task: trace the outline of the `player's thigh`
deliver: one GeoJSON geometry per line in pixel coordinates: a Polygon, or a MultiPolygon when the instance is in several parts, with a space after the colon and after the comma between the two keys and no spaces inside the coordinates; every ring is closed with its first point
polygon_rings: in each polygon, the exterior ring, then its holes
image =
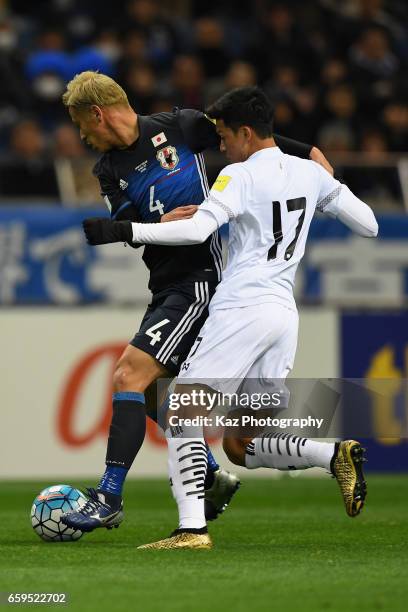
{"type": "Polygon", "coordinates": [[[288,407],[290,396],[289,390],[285,383],[286,378],[292,369],[296,353],[298,333],[298,313],[279,305],[273,305],[272,312],[275,320],[280,322],[280,331],[264,352],[253,362],[240,388],[240,393],[250,398],[250,405],[253,410],[261,410],[268,407],[265,404],[266,398],[270,398],[271,405],[267,408],[281,410],[288,407]]]}
{"type": "MultiPolygon", "coordinates": [[[[268,304],[266,309],[270,318],[274,321],[274,326],[278,325],[279,329],[266,349],[253,363],[247,374],[247,379],[260,380],[280,380],[284,381],[293,367],[297,347],[298,331],[298,312],[277,304],[268,304]]],[[[266,320],[267,316],[265,314],[262,319],[266,320]]]]}
{"type": "Polygon", "coordinates": [[[183,285],[177,290],[157,302],[150,305],[141,324],[140,328],[130,344],[148,354],[165,367],[172,377],[177,374],[181,365],[189,352],[198,332],[204,323],[208,315],[208,308],[209,302],[216,288],[207,282],[191,282],[183,285]]]}
{"type": "Polygon", "coordinates": [[[211,387],[213,382],[220,390],[233,392],[247,375],[252,365],[278,339],[282,332],[282,322],[275,319],[270,304],[237,308],[227,310],[219,309],[210,310],[209,316],[198,336],[186,360],[181,367],[179,378],[184,384],[198,380],[211,387]]]}

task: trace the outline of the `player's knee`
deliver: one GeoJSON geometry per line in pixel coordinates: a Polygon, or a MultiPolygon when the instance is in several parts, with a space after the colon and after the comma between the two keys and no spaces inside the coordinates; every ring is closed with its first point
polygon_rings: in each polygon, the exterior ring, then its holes
{"type": "Polygon", "coordinates": [[[240,439],[234,438],[223,438],[223,448],[229,460],[236,465],[245,466],[245,448],[240,439]]]}
{"type": "Polygon", "coordinates": [[[116,365],[113,376],[113,387],[115,392],[119,392],[129,390],[134,383],[135,376],[136,372],[130,361],[126,359],[121,359],[116,365]]]}
{"type": "Polygon", "coordinates": [[[149,355],[138,349],[129,345],[125,350],[117,363],[113,377],[113,382],[114,392],[129,391],[144,392],[153,382],[166,373],[165,368],[149,355]]]}
{"type": "Polygon", "coordinates": [[[123,357],[117,363],[113,376],[113,388],[114,392],[118,392],[131,391],[144,393],[154,379],[154,375],[139,366],[133,360],[123,357]]]}

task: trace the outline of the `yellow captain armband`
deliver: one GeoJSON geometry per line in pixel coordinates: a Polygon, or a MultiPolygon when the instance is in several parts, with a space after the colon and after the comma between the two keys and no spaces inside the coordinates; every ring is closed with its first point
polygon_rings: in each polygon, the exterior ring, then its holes
{"type": "Polygon", "coordinates": [[[219,175],[216,180],[212,187],[214,190],[221,192],[224,190],[231,180],[232,177],[227,175],[219,175]]]}

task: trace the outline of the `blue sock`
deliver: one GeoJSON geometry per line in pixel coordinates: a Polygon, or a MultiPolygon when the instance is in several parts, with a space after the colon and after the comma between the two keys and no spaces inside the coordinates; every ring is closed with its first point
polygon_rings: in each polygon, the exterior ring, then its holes
{"type": "Polygon", "coordinates": [[[122,493],[123,485],[129,469],[142,445],[145,436],[146,422],[145,399],[143,393],[135,392],[114,392],[112,398],[113,408],[106,457],[106,469],[96,489],[103,492],[108,503],[116,504],[122,493]]]}
{"type": "Polygon", "coordinates": [[[220,468],[216,461],[207,443],[206,442],[207,458],[207,470],[205,478],[204,488],[209,489],[213,485],[214,481],[214,473],[220,468]]]}
{"type": "Polygon", "coordinates": [[[216,461],[207,443],[206,444],[207,455],[208,465],[208,469],[214,472],[218,470],[219,470],[219,465],[216,461]]]}
{"type": "Polygon", "coordinates": [[[117,495],[121,496],[124,483],[128,472],[128,468],[112,466],[108,465],[106,468],[97,488],[100,491],[110,494],[117,495]]]}

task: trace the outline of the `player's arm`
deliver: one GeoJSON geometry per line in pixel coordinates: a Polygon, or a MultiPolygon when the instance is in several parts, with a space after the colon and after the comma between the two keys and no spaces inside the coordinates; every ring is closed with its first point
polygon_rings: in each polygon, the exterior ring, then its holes
{"type": "MultiPolygon", "coordinates": [[[[215,148],[219,148],[220,140],[215,128],[215,121],[200,111],[191,109],[175,109],[175,113],[187,144],[194,153],[199,153],[207,149],[215,148]]],[[[278,146],[284,153],[307,159],[311,159],[324,167],[329,173],[333,175],[333,168],[323,154],[317,147],[275,134],[274,138],[278,146]]]]}
{"type": "Polygon", "coordinates": [[[321,212],[339,220],[353,231],[361,236],[368,237],[375,237],[378,233],[378,224],[371,208],[365,203],[353,194],[349,188],[335,179],[319,168],[321,182],[319,200],[316,208],[321,212]]]}
{"type": "Polygon", "coordinates": [[[101,191],[101,195],[109,211],[112,220],[138,220],[138,216],[136,208],[133,204],[126,191],[120,188],[119,180],[115,180],[111,166],[110,159],[103,157],[95,166],[93,172],[99,182],[101,191]]]}
{"type": "Polygon", "coordinates": [[[161,223],[190,218],[196,213],[199,207],[193,204],[191,205],[180,206],[166,213],[159,218],[161,223]]]}
{"type": "MultiPolygon", "coordinates": [[[[137,212],[137,208],[127,194],[125,190],[121,189],[119,181],[114,178],[110,160],[103,156],[100,161],[94,166],[93,173],[99,181],[101,191],[101,195],[108,209],[112,221],[140,221],[139,216],[137,212]]],[[[143,245],[127,240],[123,240],[134,248],[138,248],[143,245]]],[[[97,222],[99,218],[87,219],[83,222],[97,222]]],[[[110,222],[109,218],[104,220],[110,222]]]]}
{"type": "Polygon", "coordinates": [[[243,211],[244,203],[247,199],[246,190],[245,171],[234,166],[227,167],[214,183],[209,196],[199,208],[192,218],[159,224],[143,224],[124,221],[114,222],[104,219],[92,219],[84,221],[83,226],[89,244],[102,244],[114,242],[131,241],[147,244],[176,245],[191,245],[203,243],[216,230],[231,219],[239,216],[243,211]]]}
{"type": "Polygon", "coordinates": [[[174,245],[191,245],[203,243],[219,226],[216,219],[207,211],[199,209],[192,218],[162,223],[138,223],[127,221],[113,221],[103,218],[86,219],[83,223],[84,231],[89,244],[94,245],[118,242],[133,242],[147,244],[174,245]]]}
{"type": "MultiPolygon", "coordinates": [[[[112,170],[108,159],[102,158],[96,165],[94,169],[94,174],[99,180],[101,190],[101,194],[108,208],[111,219],[98,217],[85,219],[83,225],[89,244],[95,245],[113,242],[125,242],[135,248],[142,246],[140,243],[133,241],[131,234],[123,231],[123,227],[128,227],[127,223],[131,221],[140,221],[136,207],[118,183],[113,177],[112,170]]],[[[160,218],[161,223],[177,219],[191,218],[194,213],[198,208],[193,205],[176,208],[160,218]]]]}

